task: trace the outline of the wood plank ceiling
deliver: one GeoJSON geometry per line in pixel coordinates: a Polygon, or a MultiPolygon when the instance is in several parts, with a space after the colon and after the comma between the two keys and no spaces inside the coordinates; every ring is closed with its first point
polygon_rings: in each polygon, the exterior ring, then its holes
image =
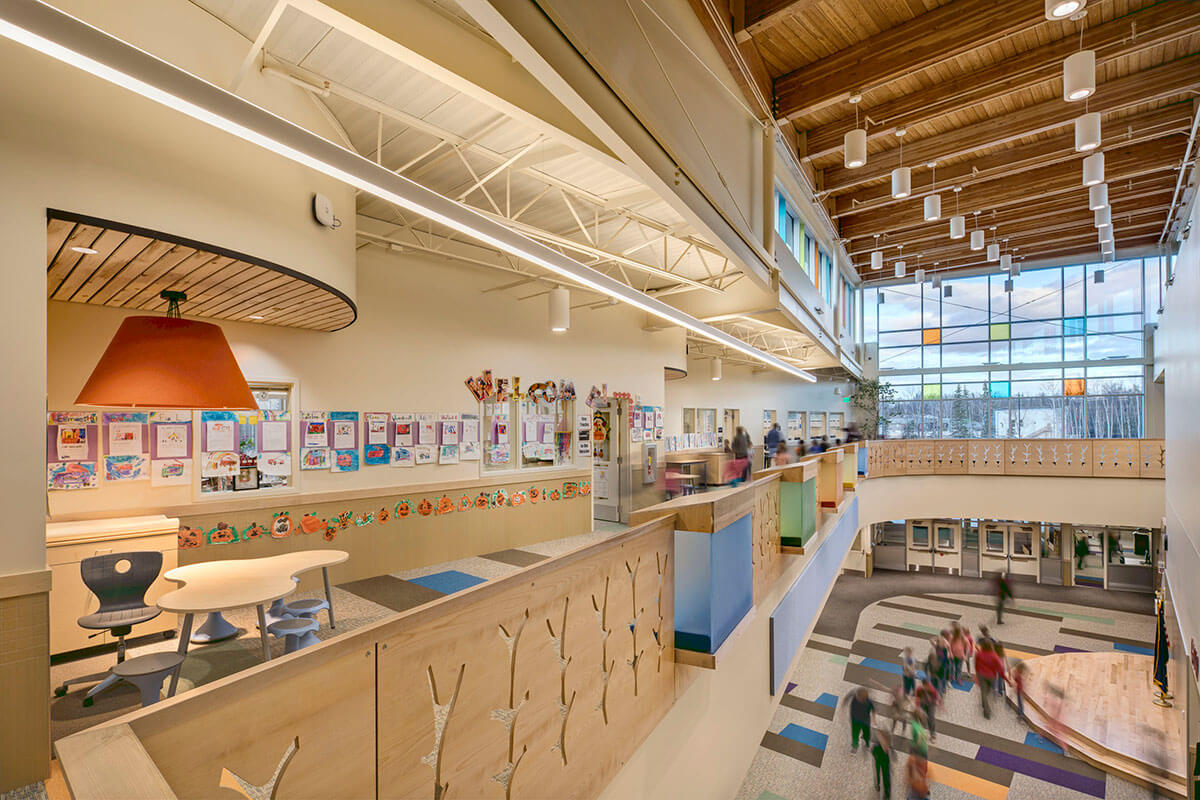
{"type": "Polygon", "coordinates": [[[181,305],[182,315],[332,332],[349,325],[356,319],[356,307],[345,294],[285,267],[217,247],[127,225],[59,211],[49,211],[47,223],[47,299],[144,311],[150,314],[166,314],[167,302],[159,297],[163,290],[184,291],[188,297],[181,305]]]}
{"type": "Polygon", "coordinates": [[[1185,0],[1090,0],[1083,20],[1047,21],[1042,0],[745,0],[730,7],[735,37],[772,86],[777,119],[796,128],[798,149],[859,273],[867,280],[892,278],[896,259],[937,272],[992,266],[983,252],[969,250],[969,238],[950,240],[948,217],[959,212],[1014,254],[1014,261],[1074,257],[1099,261],[1098,239],[1082,178],[1082,154],[1074,150],[1074,119],[1086,110],[1100,113],[1117,254],[1158,243],[1170,211],[1200,88],[1200,2],[1185,0]],[[1096,52],[1096,93],[1085,103],[1063,101],[1062,61],[1082,44],[1096,52]],[[842,136],[855,127],[854,94],[861,95],[858,112],[868,133],[868,163],[854,170],[843,167],[842,136]],[[912,195],[902,201],[891,198],[890,171],[901,164],[899,129],[904,129],[903,165],[912,167],[912,195]],[[923,220],[923,197],[935,190],[942,195],[942,218],[931,223],[923,220]],[[870,270],[870,252],[878,246],[884,251],[884,270],[870,270]]]}

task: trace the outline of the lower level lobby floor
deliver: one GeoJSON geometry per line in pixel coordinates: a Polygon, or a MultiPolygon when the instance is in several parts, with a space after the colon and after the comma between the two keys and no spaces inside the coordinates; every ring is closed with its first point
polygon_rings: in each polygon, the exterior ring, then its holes
{"type": "MultiPolygon", "coordinates": [[[[784,694],[738,794],[736,800],[855,800],[875,797],[873,761],[864,747],[851,754],[848,712],[838,701],[857,687],[866,686],[878,708],[891,705],[886,691],[900,681],[899,653],[907,645],[920,662],[929,650],[929,639],[957,619],[977,635],[982,624],[1005,645],[1009,661],[1060,652],[1085,651],[1151,652],[1155,632],[1151,596],[1056,587],[1016,584],[1017,599],[997,627],[990,581],[883,572],[869,579],[843,575],[836,584],[817,625],[786,684],[784,694]]],[[[1088,798],[1131,800],[1150,797],[1150,792],[1070,756],[1020,722],[1008,704],[993,703],[991,720],[983,717],[978,687],[966,682],[949,688],[936,720],[937,737],[930,747],[931,797],[940,800],[979,798],[986,800],[1082,800],[1088,798]]],[[[903,774],[908,752],[898,749],[892,755],[892,798],[908,796],[903,774]]],[[[879,716],[884,728],[891,725],[890,717],[879,716]]]]}

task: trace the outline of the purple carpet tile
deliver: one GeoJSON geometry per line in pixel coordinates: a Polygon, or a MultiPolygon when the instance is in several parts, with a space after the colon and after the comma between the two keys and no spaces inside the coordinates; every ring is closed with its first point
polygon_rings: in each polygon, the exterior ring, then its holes
{"type": "Polygon", "coordinates": [[[785,693],[791,693],[793,689],[797,687],[797,684],[792,682],[788,682],[786,686],[785,693]]]}
{"type": "Polygon", "coordinates": [[[983,745],[976,756],[977,760],[1083,793],[1099,798],[1105,798],[1105,781],[1081,775],[1071,771],[1047,765],[987,747],[983,745]]]}
{"type": "Polygon", "coordinates": [[[1076,653],[1091,652],[1086,650],[1060,645],[1056,645],[1054,649],[1054,654],[1069,653],[1076,653]]]}

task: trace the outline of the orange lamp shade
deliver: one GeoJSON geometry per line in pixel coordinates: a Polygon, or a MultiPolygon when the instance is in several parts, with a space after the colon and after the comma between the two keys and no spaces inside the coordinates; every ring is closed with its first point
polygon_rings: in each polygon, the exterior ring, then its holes
{"type": "Polygon", "coordinates": [[[137,316],[124,319],[76,400],[77,405],[111,407],[154,407],[168,409],[220,409],[253,410],[257,405],[222,330],[217,325],[182,318],[137,316]]]}

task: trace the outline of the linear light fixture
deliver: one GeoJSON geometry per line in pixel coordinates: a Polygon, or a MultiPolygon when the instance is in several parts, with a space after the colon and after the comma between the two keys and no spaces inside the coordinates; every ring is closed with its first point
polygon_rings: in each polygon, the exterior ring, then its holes
{"type": "Polygon", "coordinates": [[[0,4],[0,35],[240,138],[527,261],[589,289],[617,299],[801,379],[816,383],[815,376],[555,251],[451,199],[437,193],[103,31],[38,0],[6,0],[0,4]]]}

